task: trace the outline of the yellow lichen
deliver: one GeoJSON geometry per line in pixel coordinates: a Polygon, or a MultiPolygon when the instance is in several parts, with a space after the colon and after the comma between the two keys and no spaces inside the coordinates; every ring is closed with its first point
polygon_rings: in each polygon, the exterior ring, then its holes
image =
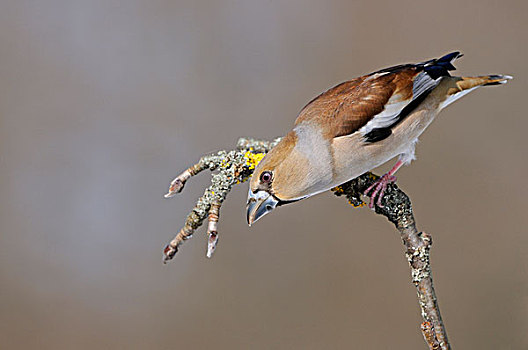
{"type": "Polygon", "coordinates": [[[349,200],[349,204],[353,206],[355,208],[360,208],[366,206],[366,203],[364,202],[359,203],[361,204],[355,204],[354,202],[350,201],[349,200]]]}
{"type": "Polygon", "coordinates": [[[344,194],[344,190],[342,186],[337,186],[333,188],[331,188],[331,191],[336,192],[338,194],[344,194]]]}
{"type": "Polygon", "coordinates": [[[242,178],[236,181],[236,184],[240,184],[246,182],[248,179],[248,177],[243,177],[245,178],[242,178]]]}
{"type": "MultiPolygon", "coordinates": [[[[337,195],[345,195],[345,188],[341,185],[330,189],[337,195]]],[[[364,202],[354,200],[350,200],[347,202],[355,208],[359,208],[362,207],[366,205],[364,202]]]]}
{"type": "Polygon", "coordinates": [[[246,161],[246,167],[247,165],[250,170],[256,169],[255,168],[265,155],[265,153],[252,153],[251,151],[247,151],[244,155],[244,157],[246,161]]]}

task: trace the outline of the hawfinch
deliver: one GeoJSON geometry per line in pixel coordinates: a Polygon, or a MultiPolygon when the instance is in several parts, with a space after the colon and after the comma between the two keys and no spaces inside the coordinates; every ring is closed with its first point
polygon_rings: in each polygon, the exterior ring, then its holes
{"type": "Polygon", "coordinates": [[[458,99],[479,87],[506,83],[512,77],[504,75],[492,75],[472,77],[458,77],[449,75],[449,71],[454,70],[453,61],[462,56],[459,52],[453,52],[442,57],[417,64],[404,64],[377,71],[340,84],[317,96],[300,111],[293,128],[261,161],[256,168],[250,181],[247,208],[247,220],[250,225],[278,206],[298,201],[328,190],[377,167],[395,157],[400,156],[394,167],[363,194],[370,195],[370,208],[376,203],[379,207],[387,184],[396,180],[394,174],[402,165],[410,163],[415,157],[415,145],[419,137],[440,111],[458,99]]]}

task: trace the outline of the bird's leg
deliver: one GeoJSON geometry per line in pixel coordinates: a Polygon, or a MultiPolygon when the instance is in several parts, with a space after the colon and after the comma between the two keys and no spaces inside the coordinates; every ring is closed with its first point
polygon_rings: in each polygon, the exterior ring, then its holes
{"type": "Polygon", "coordinates": [[[364,195],[369,197],[370,197],[369,208],[374,208],[374,203],[377,197],[376,203],[378,206],[384,208],[381,202],[388,184],[396,181],[396,177],[394,175],[404,163],[400,158],[393,167],[393,168],[381,177],[378,180],[365,190],[364,195]],[[369,196],[369,194],[372,190],[372,194],[369,196]]]}

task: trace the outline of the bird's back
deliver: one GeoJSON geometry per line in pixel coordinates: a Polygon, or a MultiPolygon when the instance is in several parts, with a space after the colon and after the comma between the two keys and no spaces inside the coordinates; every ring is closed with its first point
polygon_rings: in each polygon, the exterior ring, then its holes
{"type": "Polygon", "coordinates": [[[295,124],[308,123],[315,123],[321,125],[327,138],[334,138],[348,135],[361,130],[366,136],[366,140],[370,142],[378,141],[389,136],[392,128],[404,119],[440,82],[443,77],[450,77],[449,71],[455,69],[451,62],[462,55],[458,52],[453,52],[441,58],[420,63],[400,65],[380,70],[372,73],[340,84],[330,89],[313,99],[301,110],[295,124]]]}

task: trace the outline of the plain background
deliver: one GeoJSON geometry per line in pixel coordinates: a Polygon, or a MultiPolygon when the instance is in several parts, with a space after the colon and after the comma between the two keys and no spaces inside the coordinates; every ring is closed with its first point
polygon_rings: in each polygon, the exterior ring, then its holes
{"type": "Polygon", "coordinates": [[[269,139],[289,132],[300,108],[315,95],[340,82],[394,64],[423,61],[458,49],[466,55],[456,63],[460,75],[499,73],[516,76],[508,85],[480,89],[445,110],[422,137],[417,149],[417,161],[399,172],[399,184],[412,198],[419,228],[433,235],[432,259],[436,288],[450,339],[456,349],[528,349],[528,233],[526,227],[528,122],[526,118],[528,10],[527,1],[245,1],[39,1],[3,0],[0,4],[0,348],[9,349],[425,349],[419,329],[421,317],[400,238],[390,223],[366,209],[355,209],[328,193],[280,209],[248,229],[244,211],[247,183],[234,189],[221,211],[219,248],[212,260],[205,259],[204,229],[198,231],[168,266],[161,265],[161,250],[179,229],[209,180],[207,173],[193,179],[179,196],[169,201],[162,198],[171,179],[204,154],[233,147],[240,135],[269,139]]]}

